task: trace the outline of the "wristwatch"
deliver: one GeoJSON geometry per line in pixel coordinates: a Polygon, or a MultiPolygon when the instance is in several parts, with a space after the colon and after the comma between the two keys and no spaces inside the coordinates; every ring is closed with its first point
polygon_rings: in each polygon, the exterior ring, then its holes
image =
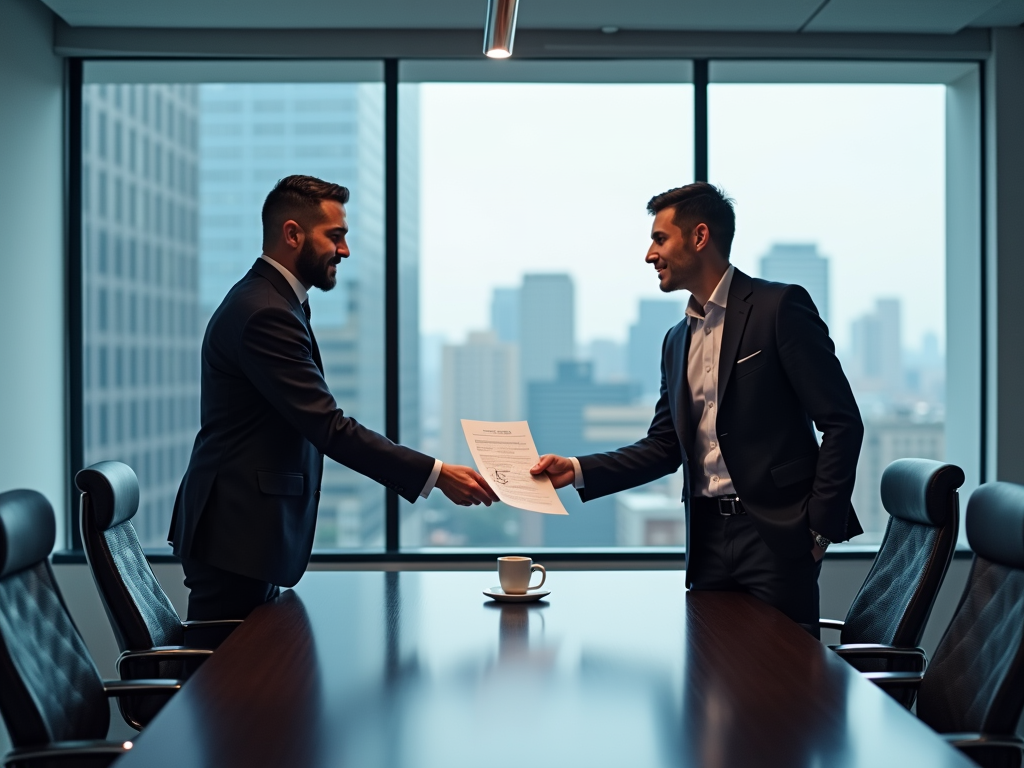
{"type": "Polygon", "coordinates": [[[827,549],[831,542],[831,541],[826,538],[820,534],[812,530],[811,532],[815,542],[819,547],[823,550],[827,549]]]}

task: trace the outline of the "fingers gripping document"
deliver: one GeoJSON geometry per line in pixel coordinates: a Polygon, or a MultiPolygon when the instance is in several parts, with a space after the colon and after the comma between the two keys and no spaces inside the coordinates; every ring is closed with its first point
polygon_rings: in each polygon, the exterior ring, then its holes
{"type": "Polygon", "coordinates": [[[539,476],[531,475],[530,468],[536,464],[539,458],[527,421],[495,422],[475,421],[463,419],[461,423],[473,458],[479,471],[486,479],[501,501],[510,506],[539,513],[568,515],[546,473],[539,476]]]}

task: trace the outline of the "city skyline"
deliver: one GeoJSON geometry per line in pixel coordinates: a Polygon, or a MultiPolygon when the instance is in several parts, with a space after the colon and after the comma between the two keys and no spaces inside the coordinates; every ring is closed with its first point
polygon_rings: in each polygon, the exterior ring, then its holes
{"type": "MultiPolygon", "coordinates": [[[[134,466],[144,487],[139,529],[148,545],[159,545],[198,424],[198,348],[210,311],[259,254],[259,208],[268,189],[279,177],[300,171],[340,181],[354,189],[349,211],[354,258],[344,263],[335,292],[313,294],[313,317],[329,383],[344,410],[377,431],[384,427],[383,168],[381,85],[354,84],[90,85],[84,90],[83,145],[85,455],[87,462],[116,457],[134,466]]],[[[519,177],[504,191],[524,206],[516,215],[529,229],[538,203],[550,204],[546,222],[570,223],[579,246],[551,257],[555,243],[542,240],[504,250],[514,237],[488,242],[467,270],[459,261],[464,244],[479,241],[480,209],[468,206],[442,243],[455,260],[438,256],[438,206],[457,203],[437,186],[438,164],[463,126],[438,143],[439,92],[458,93],[458,88],[402,87],[399,161],[400,431],[402,441],[450,461],[467,461],[455,417],[537,419],[538,448],[583,452],[629,443],[644,433],[659,380],[660,346],[665,330],[681,318],[687,293],[665,295],[639,252],[627,268],[607,260],[647,214],[578,216],[571,198],[563,201],[519,177]],[[459,321],[436,327],[439,300],[459,321]],[[601,221],[599,254],[586,246],[597,221],[601,221]]],[[[898,279],[879,279],[860,292],[848,286],[849,253],[808,233],[768,240],[755,256],[739,235],[733,261],[753,275],[803,283],[828,321],[868,427],[855,504],[872,526],[884,524],[874,487],[882,456],[943,457],[944,375],[942,311],[922,322],[921,292],[909,296],[898,279]]],[[[403,508],[403,546],[491,542],[679,543],[678,477],[626,494],[609,506],[592,505],[558,529],[498,508],[491,519],[451,508],[440,494],[403,508]]],[[[327,463],[317,546],[370,547],[381,545],[384,492],[374,482],[327,463]]],[[[678,95],[689,86],[524,87],[502,91],[571,126],[615,96],[623,106],[642,96],[678,95]]],[[[586,154],[628,129],[613,121],[577,143],[579,132],[552,133],[550,143],[563,153],[546,173],[589,161],[586,154]]],[[[609,190],[613,198],[687,171],[683,160],[631,180],[632,188],[609,190]]],[[[550,158],[537,122],[523,145],[535,153],[519,172],[550,158]]],[[[447,181],[466,179],[457,159],[447,181]]],[[[599,186],[599,177],[578,176],[577,183],[599,186]]],[[[637,167],[635,154],[616,173],[637,167]]],[[[497,106],[489,96],[480,114],[497,106]]]]}

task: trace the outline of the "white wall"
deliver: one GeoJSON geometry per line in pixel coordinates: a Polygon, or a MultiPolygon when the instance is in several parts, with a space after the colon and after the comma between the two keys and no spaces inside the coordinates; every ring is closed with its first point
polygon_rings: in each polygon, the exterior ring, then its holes
{"type": "MultiPolygon", "coordinates": [[[[63,158],[63,61],[53,54],[53,15],[39,0],[0,0],[0,274],[0,491],[25,487],[41,491],[54,503],[58,521],[64,521],[67,468],[65,454],[65,294],[63,158]]],[[[0,755],[9,749],[6,733],[0,727],[0,755]]]]}
{"type": "Polygon", "coordinates": [[[1024,315],[1020,312],[1022,288],[1024,281],[1024,101],[1024,28],[992,30],[992,50],[986,71],[986,187],[988,198],[987,235],[989,351],[989,445],[988,478],[1024,484],[1024,398],[1021,393],[1024,379],[1024,315]]]}
{"type": "Polygon", "coordinates": [[[68,477],[66,454],[66,288],[64,251],[63,96],[64,64],[53,52],[53,15],[39,0],[0,0],[0,271],[0,455],[0,491],[28,487],[42,492],[53,503],[58,521],[58,547],[62,539],[68,477]]]}

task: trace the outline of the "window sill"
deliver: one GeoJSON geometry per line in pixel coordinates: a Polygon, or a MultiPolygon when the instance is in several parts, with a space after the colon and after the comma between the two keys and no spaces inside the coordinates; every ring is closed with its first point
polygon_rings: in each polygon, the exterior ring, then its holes
{"type": "MultiPolygon", "coordinates": [[[[523,554],[535,557],[552,566],[568,569],[679,569],[685,568],[685,549],[676,547],[666,548],[647,547],[643,548],[589,548],[567,549],[523,548],[428,548],[404,550],[398,553],[388,553],[381,550],[343,550],[314,552],[310,559],[311,571],[333,566],[346,566],[371,570],[414,569],[418,566],[428,569],[449,568],[463,570],[479,566],[492,567],[496,556],[508,554],[523,554]]],[[[825,554],[827,560],[868,560],[876,557],[877,545],[836,545],[825,554]]],[[[53,552],[52,563],[58,565],[86,563],[84,551],[69,549],[53,552]]],[[[147,559],[153,564],[168,564],[180,562],[168,549],[146,550],[147,559]]],[[[973,558],[973,551],[959,545],[953,559],[962,560],[973,558]]]]}

